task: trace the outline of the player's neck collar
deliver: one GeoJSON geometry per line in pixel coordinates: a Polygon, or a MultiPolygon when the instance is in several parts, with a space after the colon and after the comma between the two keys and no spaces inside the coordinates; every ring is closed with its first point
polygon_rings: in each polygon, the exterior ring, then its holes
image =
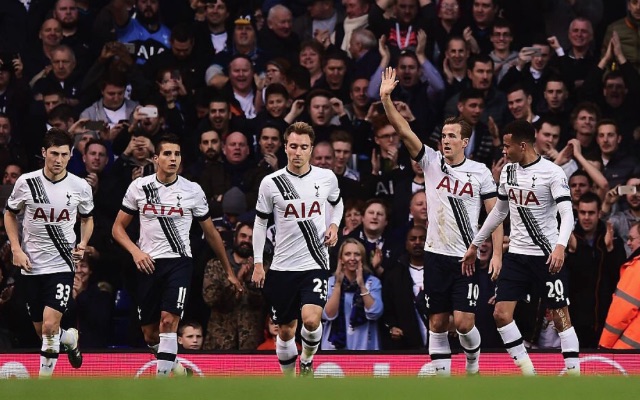
{"type": "Polygon", "coordinates": [[[537,158],[532,162],[528,164],[521,164],[522,169],[523,168],[526,168],[536,164],[536,163],[540,162],[541,158],[541,156],[539,155],[537,155],[537,158]]]}
{"type": "Polygon", "coordinates": [[[467,158],[465,157],[463,157],[462,161],[456,164],[449,164],[449,165],[451,168],[455,168],[460,166],[464,164],[466,162],[467,158]]]}
{"type": "Polygon", "coordinates": [[[64,180],[68,175],[68,171],[65,171],[65,173],[63,177],[59,179],[54,181],[47,176],[43,167],[42,172],[42,174],[46,180],[54,184],[56,184],[64,180]]]}
{"type": "Polygon", "coordinates": [[[174,184],[178,181],[179,176],[177,174],[173,181],[167,183],[160,180],[159,179],[157,173],[155,176],[156,181],[166,187],[168,187],[174,184]]]}
{"type": "Polygon", "coordinates": [[[288,166],[285,167],[286,172],[290,174],[299,178],[301,178],[309,174],[310,174],[311,170],[312,170],[312,166],[310,164],[309,169],[309,170],[303,174],[297,174],[289,170],[288,166]]]}

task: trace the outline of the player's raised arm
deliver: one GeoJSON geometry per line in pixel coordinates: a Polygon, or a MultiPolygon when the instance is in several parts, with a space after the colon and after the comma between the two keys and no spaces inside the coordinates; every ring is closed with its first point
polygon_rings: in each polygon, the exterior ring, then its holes
{"type": "Polygon", "coordinates": [[[382,81],[380,87],[380,97],[387,116],[390,122],[408,150],[411,157],[415,158],[423,148],[423,144],[415,133],[411,129],[409,124],[396,109],[391,99],[391,94],[398,82],[396,79],[396,70],[388,66],[382,73],[382,81]]]}

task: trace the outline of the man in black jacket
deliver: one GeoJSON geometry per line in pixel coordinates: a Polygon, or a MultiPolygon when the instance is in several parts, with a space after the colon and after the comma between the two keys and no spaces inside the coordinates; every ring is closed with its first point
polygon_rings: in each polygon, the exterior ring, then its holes
{"type": "Polygon", "coordinates": [[[424,302],[423,282],[424,248],[426,237],[426,228],[419,226],[414,226],[407,233],[404,252],[397,261],[395,267],[384,275],[383,293],[383,302],[385,306],[383,318],[389,334],[383,342],[385,349],[424,349],[427,335],[427,328],[419,310],[420,301],[424,302]]]}
{"type": "Polygon", "coordinates": [[[578,336],[582,348],[596,348],[603,328],[609,306],[619,278],[619,268],[624,263],[626,255],[621,238],[614,237],[613,225],[598,220],[601,200],[597,195],[591,192],[586,192],[580,199],[578,203],[578,221],[567,246],[568,252],[565,264],[569,271],[569,284],[568,293],[571,300],[570,309],[572,323],[578,336]]]}

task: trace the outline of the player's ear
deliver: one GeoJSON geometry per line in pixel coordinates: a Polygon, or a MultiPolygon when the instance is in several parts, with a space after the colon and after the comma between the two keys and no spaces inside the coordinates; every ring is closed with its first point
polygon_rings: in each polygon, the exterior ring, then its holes
{"type": "Polygon", "coordinates": [[[41,149],[42,157],[45,158],[46,158],[46,150],[43,146],[41,149]]]}
{"type": "Polygon", "coordinates": [[[468,146],[470,138],[463,138],[462,141],[462,147],[465,148],[468,146]]]}

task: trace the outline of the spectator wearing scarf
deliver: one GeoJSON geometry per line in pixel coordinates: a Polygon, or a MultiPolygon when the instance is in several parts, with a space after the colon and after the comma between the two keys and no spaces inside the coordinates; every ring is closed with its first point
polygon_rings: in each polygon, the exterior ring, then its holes
{"type": "Polygon", "coordinates": [[[329,278],[328,300],[323,313],[323,319],[325,323],[321,345],[322,350],[379,350],[378,319],[383,315],[383,306],[380,280],[373,275],[369,267],[364,246],[357,240],[353,238],[347,238],[339,249],[338,266],[334,276],[329,278]]]}

